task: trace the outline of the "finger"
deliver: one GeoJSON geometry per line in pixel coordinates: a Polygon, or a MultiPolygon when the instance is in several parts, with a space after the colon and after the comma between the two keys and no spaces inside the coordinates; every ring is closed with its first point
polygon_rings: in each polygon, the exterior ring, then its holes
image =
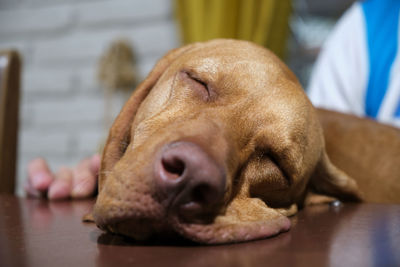
{"type": "Polygon", "coordinates": [[[54,178],[45,160],[41,158],[39,158],[32,160],[28,165],[28,187],[33,190],[29,190],[27,191],[32,191],[36,190],[39,192],[46,192],[52,182],[54,178]]]}
{"type": "Polygon", "coordinates": [[[98,154],[94,154],[90,159],[90,167],[91,171],[94,175],[98,176],[98,175],[100,168],[101,156],[98,154]]]}
{"type": "Polygon", "coordinates": [[[69,198],[71,193],[72,187],[72,180],[73,174],[71,168],[61,167],[57,173],[56,174],[56,179],[54,179],[53,183],[50,185],[48,193],[48,198],[52,200],[59,200],[69,198]]]}
{"type": "Polygon", "coordinates": [[[96,177],[91,170],[91,168],[90,159],[85,159],[74,169],[73,174],[73,187],[71,192],[71,196],[74,198],[83,198],[88,197],[93,195],[95,188],[97,179],[96,177]]]}
{"type": "Polygon", "coordinates": [[[32,197],[40,197],[42,196],[41,192],[33,188],[33,187],[30,182],[30,179],[26,179],[23,186],[24,188],[24,190],[27,196],[32,197]]]}
{"type": "Polygon", "coordinates": [[[96,181],[96,176],[88,170],[80,170],[82,171],[77,171],[74,175],[74,180],[73,184],[74,184],[71,194],[72,199],[73,198],[83,198],[88,197],[93,195],[95,189],[96,181]]]}

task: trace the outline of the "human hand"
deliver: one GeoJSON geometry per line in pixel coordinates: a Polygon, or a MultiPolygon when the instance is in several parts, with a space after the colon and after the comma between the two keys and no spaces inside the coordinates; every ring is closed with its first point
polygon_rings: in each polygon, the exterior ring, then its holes
{"type": "Polygon", "coordinates": [[[57,172],[53,173],[50,169],[46,161],[42,158],[37,158],[31,161],[28,165],[28,177],[25,183],[24,188],[27,195],[33,197],[47,197],[48,199],[55,200],[71,198],[73,199],[93,196],[97,186],[98,173],[100,166],[100,155],[96,154],[91,157],[84,159],[76,166],[72,168],[68,167],[61,167],[57,172]]]}

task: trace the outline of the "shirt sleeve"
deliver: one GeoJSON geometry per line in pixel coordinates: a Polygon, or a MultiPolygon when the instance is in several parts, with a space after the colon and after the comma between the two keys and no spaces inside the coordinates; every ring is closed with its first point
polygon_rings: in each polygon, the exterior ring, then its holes
{"type": "Polygon", "coordinates": [[[365,27],[365,22],[361,7],[359,3],[355,3],[351,8],[349,8],[338,22],[323,47],[312,72],[309,85],[307,92],[312,102],[315,106],[353,114],[361,116],[365,115],[365,90],[367,82],[368,68],[365,27]]]}

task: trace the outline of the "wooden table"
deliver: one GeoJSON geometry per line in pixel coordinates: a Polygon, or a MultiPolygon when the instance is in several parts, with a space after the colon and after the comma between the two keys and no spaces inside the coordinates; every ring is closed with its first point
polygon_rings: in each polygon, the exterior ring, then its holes
{"type": "Polygon", "coordinates": [[[188,266],[192,267],[201,266],[338,266],[400,266],[400,205],[358,204],[346,204],[340,207],[320,206],[305,209],[292,218],[293,226],[290,231],[268,239],[244,243],[218,246],[201,246],[185,244],[165,245],[139,244],[121,237],[103,233],[94,224],[81,223],[81,217],[91,209],[94,200],[77,201],[49,202],[44,200],[19,198],[0,194],[0,266],[112,266],[117,267],[128,266],[188,266]]]}

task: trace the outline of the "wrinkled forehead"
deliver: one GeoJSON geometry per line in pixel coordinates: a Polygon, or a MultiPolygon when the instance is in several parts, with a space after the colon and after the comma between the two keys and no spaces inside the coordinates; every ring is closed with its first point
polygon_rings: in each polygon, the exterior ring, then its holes
{"type": "MultiPolygon", "coordinates": [[[[251,79],[252,77],[265,82],[274,82],[278,79],[285,79],[297,81],[293,74],[287,68],[272,52],[260,46],[245,42],[234,42],[227,41],[223,42],[214,42],[204,43],[189,50],[179,58],[178,63],[181,68],[193,70],[200,74],[205,73],[212,76],[231,75],[241,75],[251,79]]],[[[219,77],[213,77],[216,79],[219,77]]]]}
{"type": "MultiPolygon", "coordinates": [[[[264,114],[274,114],[286,118],[292,118],[294,113],[300,116],[308,117],[308,115],[300,114],[306,110],[305,106],[311,106],[301,86],[296,77],[282,61],[270,51],[262,47],[252,43],[237,41],[233,42],[228,40],[221,42],[209,42],[188,51],[184,60],[185,67],[193,67],[200,75],[203,71],[208,76],[212,76],[211,80],[223,82],[215,84],[225,86],[226,91],[233,93],[232,88],[236,88],[235,93],[246,93],[246,99],[253,99],[253,103],[257,102],[259,105],[263,106],[264,114]]],[[[286,119],[287,123],[292,119],[286,119]]]]}

